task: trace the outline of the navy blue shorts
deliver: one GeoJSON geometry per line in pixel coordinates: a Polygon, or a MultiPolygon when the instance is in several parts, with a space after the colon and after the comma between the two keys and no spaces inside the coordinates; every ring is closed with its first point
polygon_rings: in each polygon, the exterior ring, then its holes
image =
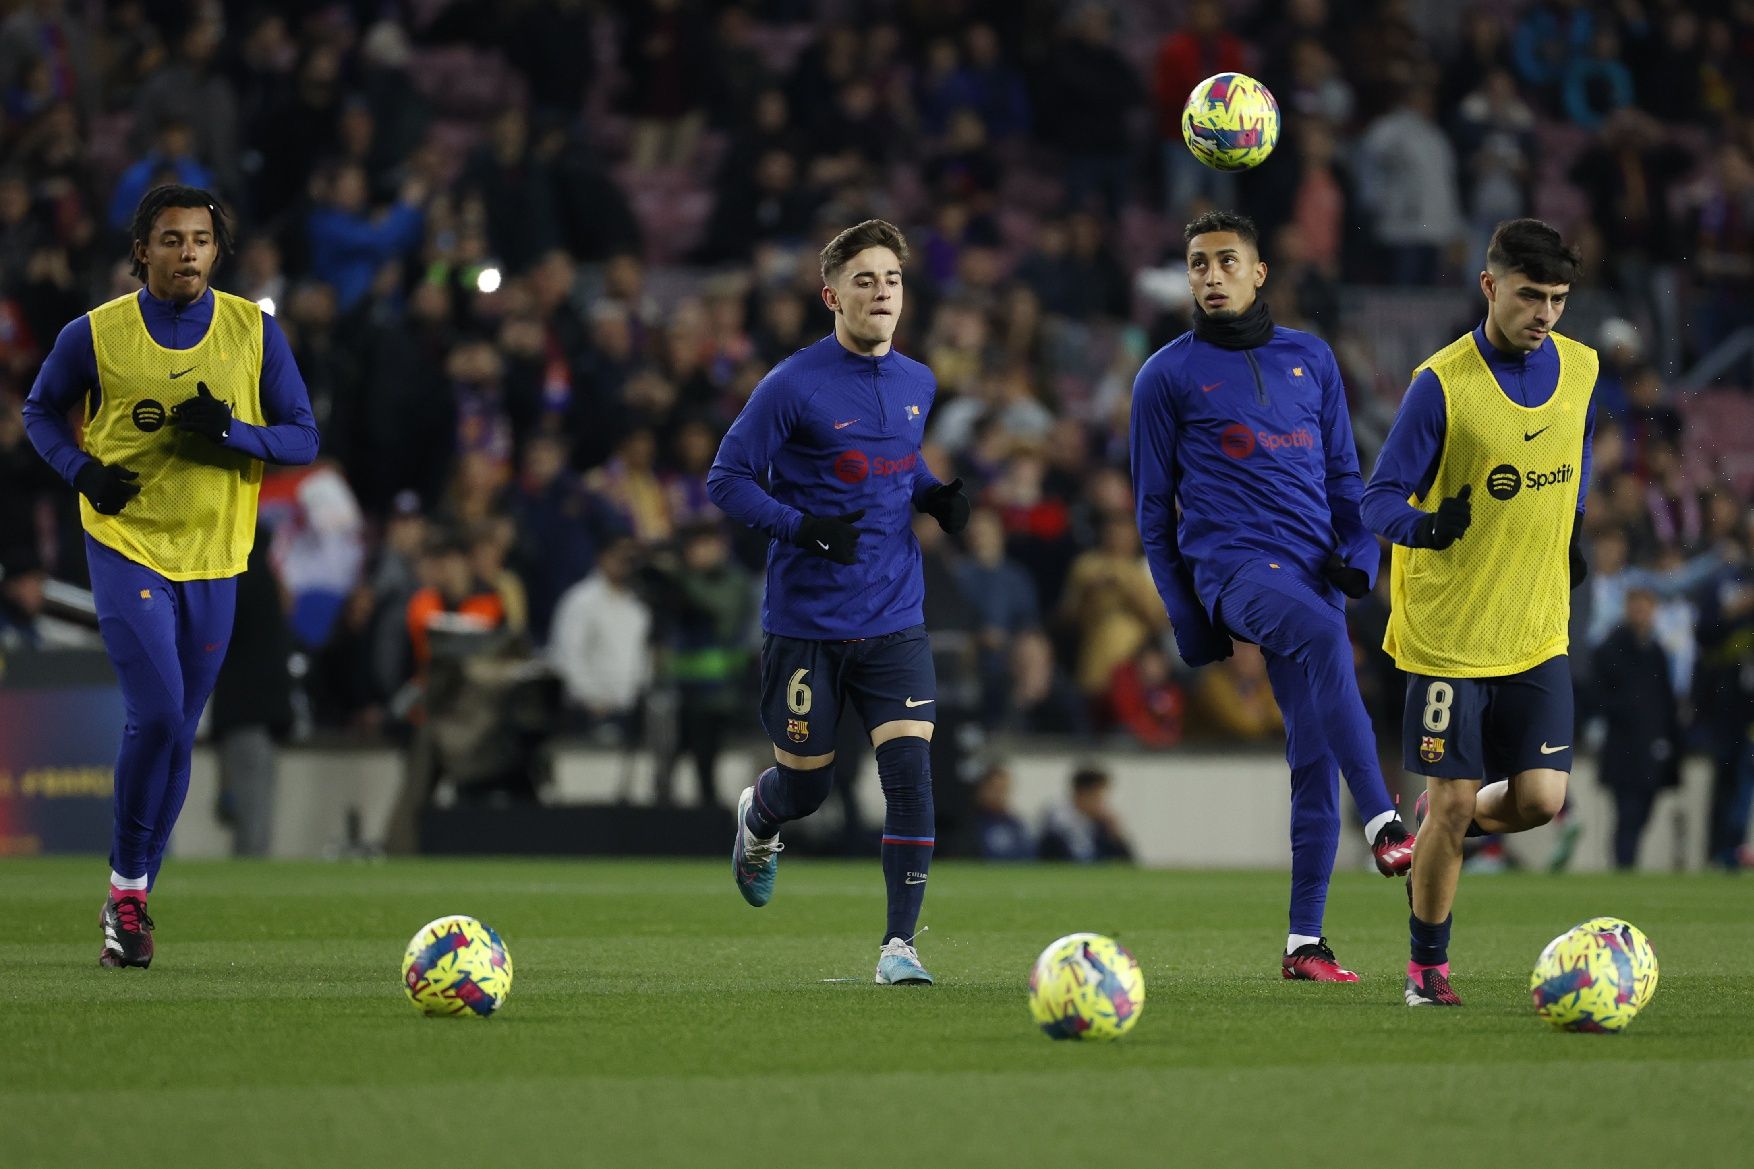
{"type": "Polygon", "coordinates": [[[1568,656],[1560,655],[1519,674],[1482,678],[1447,678],[1410,674],[1403,724],[1405,768],[1412,773],[1439,778],[1482,779],[1490,783],[1538,767],[1568,772],[1573,768],[1574,700],[1568,656]]]}
{"type": "Polygon", "coordinates": [[[896,719],[935,722],[936,678],[929,640],[922,624],[886,635],[848,642],[808,640],[768,634],[764,638],[761,659],[761,720],[769,739],[781,749],[801,756],[824,755],[835,751],[836,731],[843,703],[851,699],[867,731],[896,719]]]}

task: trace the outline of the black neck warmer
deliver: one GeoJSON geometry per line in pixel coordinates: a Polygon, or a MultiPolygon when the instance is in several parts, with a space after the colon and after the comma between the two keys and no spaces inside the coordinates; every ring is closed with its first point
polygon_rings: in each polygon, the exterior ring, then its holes
{"type": "Polygon", "coordinates": [[[1265,344],[1273,337],[1274,327],[1266,302],[1258,298],[1246,312],[1232,319],[1218,320],[1211,317],[1196,303],[1194,307],[1192,328],[1197,338],[1222,348],[1233,350],[1251,349],[1265,344]]]}

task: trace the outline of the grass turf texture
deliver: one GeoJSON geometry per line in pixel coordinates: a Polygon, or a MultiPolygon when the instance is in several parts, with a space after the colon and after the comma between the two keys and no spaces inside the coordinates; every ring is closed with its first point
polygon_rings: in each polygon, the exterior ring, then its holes
{"type": "Polygon", "coordinates": [[[921,949],[938,987],[870,986],[883,910],[879,866],[786,859],[773,905],[750,910],[721,863],[402,862],[377,866],[171,862],[153,900],[160,953],[151,971],[103,971],[97,965],[101,861],[1,860],[0,1164],[35,1167],[130,1162],[171,1166],[474,1164],[522,1165],[1025,1166],[1056,1164],[1502,1165],[1610,1159],[1619,1164],[1745,1165],[1754,1095],[1754,882],[1714,876],[1498,876],[1465,878],[1452,957],[1465,1009],[1411,1011],[1400,1002],[1407,918],[1401,883],[1354,873],[1337,878],[1327,925],[1339,956],[1363,976],[1358,986],[1283,983],[1277,972],[1287,878],[1269,873],[1164,873],[1105,868],[936,866],[921,949]],[[1531,1009],[1527,977],[1541,946],[1567,926],[1601,912],[1626,917],[1651,935],[1663,967],[1655,1002],[1619,1037],[1550,1032],[1531,1009]],[[1054,1043],[1035,1031],[1024,990],[1032,959],[1053,938],[1081,928],[1117,934],[1143,963],[1149,995],[1138,1028],[1113,1046],[1054,1043]],[[491,1020],[423,1019],[404,998],[397,976],[405,942],[424,921],[453,911],[479,916],[503,934],[517,972],[508,1005],[491,1020]]]}

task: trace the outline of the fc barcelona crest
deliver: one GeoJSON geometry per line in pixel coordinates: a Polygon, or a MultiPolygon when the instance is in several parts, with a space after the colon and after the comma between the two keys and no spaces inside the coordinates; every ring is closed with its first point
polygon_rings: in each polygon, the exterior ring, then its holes
{"type": "Polygon", "coordinates": [[[807,720],[799,718],[787,718],[787,735],[790,740],[797,743],[807,742],[810,734],[807,720]]]}
{"type": "Polygon", "coordinates": [[[1424,762],[1434,764],[1440,762],[1444,756],[1444,738],[1435,736],[1422,736],[1420,751],[1420,757],[1424,762]]]}

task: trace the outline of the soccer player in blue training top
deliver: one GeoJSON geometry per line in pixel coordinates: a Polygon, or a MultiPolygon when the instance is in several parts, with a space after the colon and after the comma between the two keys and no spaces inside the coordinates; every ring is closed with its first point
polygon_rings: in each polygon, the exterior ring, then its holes
{"type": "Polygon", "coordinates": [[[881,848],[889,910],[875,975],[877,984],[932,983],[913,946],[934,842],[934,809],[928,750],[934,729],[935,671],[924,626],[921,553],[910,523],[914,510],[931,514],[948,533],[966,527],[971,506],[959,480],[940,484],[920,459],[920,441],[935,397],[936,381],[926,366],[892,350],[892,340],[903,305],[902,269],[909,252],[902,234],[887,221],[869,220],[840,232],[821,252],[822,298],[834,315],[834,333],[786,358],[763,379],[723,440],[708,479],[709,495],[724,513],[771,536],[763,617],[760,714],[777,760],[740,797],[732,867],[739,891],[752,906],[766,905],[774,890],[781,824],[812,814],[831,791],[837,722],[844,702],[852,699],[871,738],[886,806],[881,848]]]}
{"type": "Polygon", "coordinates": [[[1571,594],[1588,572],[1577,541],[1589,472],[1598,356],[1588,347],[1554,332],[1579,269],[1579,257],[1552,227],[1533,218],[1501,222],[1490,241],[1480,285],[1488,306],[1484,322],[1418,366],[1363,499],[1364,519],[1392,542],[1391,615],[1384,646],[1410,678],[1402,735],[1405,767],[1427,777],[1428,792],[1419,798],[1422,825],[1409,879],[1411,952],[1404,995],[1408,1006],[1460,1006],[1449,981],[1448,944],[1465,837],[1522,831],[1549,822],[1564,806],[1574,733],[1573,690],[1567,654],[1571,594]]]}
{"type": "Polygon", "coordinates": [[[1186,225],[1187,271],[1194,302],[1193,328],[1148,358],[1135,381],[1130,442],[1138,522],[1150,566],[1184,661],[1196,667],[1230,657],[1233,637],[1260,645],[1285,723],[1291,779],[1292,890],[1288,939],[1281,966],[1283,978],[1351,983],[1357,976],[1339,965],[1321,929],[1340,825],[1337,772],[1345,776],[1379,871],[1390,877],[1407,871],[1413,846],[1387,791],[1354,671],[1343,598],[1364,596],[1373,585],[1380,557],[1376,539],[1359,518],[1362,484],[1342,380],[1330,347],[1309,333],[1275,326],[1259,293],[1267,275],[1253,221],[1239,214],[1214,210],[1186,225]]]}
{"type": "Polygon", "coordinates": [[[167,184],[145,193],[134,215],[130,236],[134,273],[146,287],[95,308],[62,328],[23,407],[29,437],[42,457],[79,491],[92,589],[101,635],[120,682],[127,716],[115,772],[115,816],[109,893],[100,918],[104,936],[102,966],[147,968],[155,953],[147,900],[188,788],[193,739],[232,633],[236,587],[253,543],[263,462],[306,464],[317,455],[318,435],[305,387],[282,332],[254,302],[209,289],[214,268],[233,251],[230,230],[216,199],[204,190],[167,184]],[[83,448],[76,442],[66,414],[84,402],[83,448]]]}

